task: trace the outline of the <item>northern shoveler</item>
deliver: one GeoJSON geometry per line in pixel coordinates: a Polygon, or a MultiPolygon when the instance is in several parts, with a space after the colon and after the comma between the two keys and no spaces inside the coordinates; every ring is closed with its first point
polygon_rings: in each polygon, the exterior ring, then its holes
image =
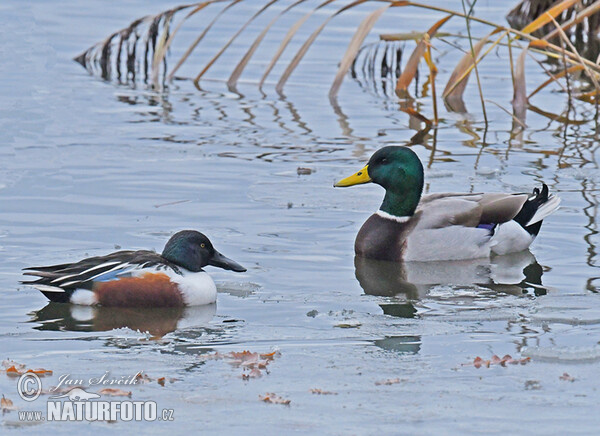
{"type": "Polygon", "coordinates": [[[24,274],[39,277],[33,281],[23,281],[22,283],[36,288],[52,301],[72,304],[130,307],[161,307],[194,306],[215,303],[217,294],[216,287],[212,279],[202,268],[208,265],[238,272],[247,271],[244,267],[216,251],[208,238],[202,233],[191,230],[185,230],[177,233],[170,238],[161,254],[149,250],[129,251],[121,251],[102,256],[87,258],[76,263],[24,268],[24,274]]]}
{"type": "Polygon", "coordinates": [[[410,148],[398,146],[387,146],[374,153],[365,167],[358,172],[336,183],[334,187],[343,187],[372,182],[382,186],[386,192],[381,208],[365,222],[357,235],[355,246],[356,255],[373,259],[395,261],[423,261],[472,259],[522,251],[528,248],[540,230],[543,219],[555,211],[560,203],[560,198],[550,193],[544,183],[541,190],[535,188],[532,195],[503,193],[437,193],[422,196],[424,177],[423,167],[417,155],[410,148]]]}

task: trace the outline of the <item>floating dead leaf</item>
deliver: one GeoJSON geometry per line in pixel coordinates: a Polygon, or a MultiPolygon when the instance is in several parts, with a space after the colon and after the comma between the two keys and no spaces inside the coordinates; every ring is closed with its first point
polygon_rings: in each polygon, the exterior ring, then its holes
{"type": "Polygon", "coordinates": [[[2,394],[2,398],[0,400],[0,410],[1,408],[3,412],[8,412],[16,410],[18,408],[13,405],[13,401],[7,398],[3,395],[2,394]]]}
{"type": "Polygon", "coordinates": [[[264,402],[268,403],[277,404],[289,405],[292,401],[288,399],[285,399],[274,393],[267,393],[264,395],[259,395],[259,399],[264,402]]]}
{"type": "Polygon", "coordinates": [[[242,379],[247,380],[251,379],[252,378],[258,378],[262,376],[262,372],[258,369],[257,368],[253,368],[247,373],[243,373],[242,375],[242,379]]]}
{"type": "Polygon", "coordinates": [[[463,366],[472,365],[476,368],[480,368],[484,366],[489,368],[491,365],[495,365],[499,364],[502,366],[506,366],[506,364],[510,364],[514,365],[519,364],[523,365],[529,362],[532,359],[529,357],[518,359],[514,359],[508,354],[501,358],[497,355],[493,355],[490,360],[485,360],[478,356],[474,359],[472,363],[463,364],[463,366]]]}
{"type": "Polygon", "coordinates": [[[312,394],[325,395],[338,395],[338,393],[336,392],[331,391],[327,391],[317,388],[312,388],[314,389],[310,389],[310,391],[312,394]]]}
{"type": "Polygon", "coordinates": [[[272,351],[274,352],[264,354],[260,354],[260,357],[264,359],[267,359],[272,360],[280,355],[280,352],[276,351],[272,351]]]}
{"type": "Polygon", "coordinates": [[[354,328],[358,328],[363,324],[359,323],[341,323],[336,325],[334,327],[347,329],[354,328]]]}
{"type": "Polygon", "coordinates": [[[164,387],[165,385],[165,377],[161,377],[157,379],[158,384],[164,387]]]}
{"type": "Polygon", "coordinates": [[[52,375],[53,371],[40,368],[34,369],[26,369],[26,365],[17,363],[9,360],[6,360],[1,363],[5,368],[6,375],[12,377],[16,377],[26,373],[33,373],[40,376],[52,375]]]}
{"type": "Polygon", "coordinates": [[[140,371],[136,376],[136,382],[142,384],[148,383],[153,381],[154,380],[147,375],[147,374],[140,371]]]}
{"type": "Polygon", "coordinates": [[[312,174],[313,170],[310,168],[302,167],[298,167],[297,170],[297,174],[300,175],[308,175],[312,174]]]}
{"type": "Polygon", "coordinates": [[[526,380],[524,386],[525,390],[539,390],[543,388],[538,380],[526,380]]]}
{"type": "Polygon", "coordinates": [[[6,369],[6,375],[9,376],[13,377],[20,376],[23,372],[18,370],[14,365],[6,369]]]}
{"type": "Polygon", "coordinates": [[[402,382],[402,380],[398,378],[393,378],[395,379],[389,379],[378,381],[375,382],[375,385],[390,385],[397,384],[402,382]]]}
{"type": "Polygon", "coordinates": [[[7,369],[11,367],[15,367],[18,370],[23,371],[26,369],[26,365],[18,363],[10,359],[5,359],[7,360],[3,360],[1,366],[5,369],[7,369]]]}
{"type": "Polygon", "coordinates": [[[565,381],[574,382],[575,380],[575,378],[571,376],[567,373],[565,372],[558,378],[561,380],[565,381]]]}
{"type": "Polygon", "coordinates": [[[269,353],[259,353],[246,350],[240,352],[231,352],[223,354],[216,352],[212,354],[199,356],[203,361],[214,360],[226,360],[231,366],[242,367],[243,371],[249,371],[248,373],[244,372],[241,377],[245,380],[252,378],[256,378],[262,375],[261,370],[265,370],[271,361],[276,357],[280,356],[280,352],[276,350],[269,353]]]}
{"type": "Polygon", "coordinates": [[[113,396],[122,396],[131,397],[132,393],[131,391],[126,391],[121,389],[115,388],[103,388],[105,389],[101,389],[98,393],[102,395],[113,396]]]}

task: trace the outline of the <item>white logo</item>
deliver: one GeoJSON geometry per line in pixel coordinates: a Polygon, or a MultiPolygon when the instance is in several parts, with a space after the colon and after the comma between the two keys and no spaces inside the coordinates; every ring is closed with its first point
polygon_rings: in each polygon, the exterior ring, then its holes
{"type": "Polygon", "coordinates": [[[28,372],[20,376],[17,386],[17,390],[20,397],[24,400],[30,402],[34,401],[40,396],[42,389],[41,381],[39,377],[34,372],[28,372]]]}

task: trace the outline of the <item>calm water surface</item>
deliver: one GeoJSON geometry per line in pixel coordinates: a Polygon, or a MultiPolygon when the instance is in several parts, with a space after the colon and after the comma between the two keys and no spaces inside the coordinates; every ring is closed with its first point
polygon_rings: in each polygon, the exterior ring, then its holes
{"type": "MultiPolygon", "coordinates": [[[[488,103],[488,125],[482,119],[478,95],[472,82],[464,99],[470,114],[460,115],[441,108],[439,129],[412,147],[427,165],[426,191],[527,191],[544,181],[563,198],[562,208],[547,221],[530,252],[486,261],[416,265],[403,269],[353,259],[353,240],[361,224],[378,206],[383,190],[372,185],[334,191],[332,182],[361,168],[373,151],[387,144],[407,144],[417,131],[397,101],[348,76],[335,106],[325,97],[340,55],[368,7],[347,14],[323,33],[280,97],[268,81],[263,96],[254,85],[278,40],[268,40],[244,75],[237,94],[229,91],[222,80],[251,41],[235,43],[197,91],[190,82],[179,81],[166,93],[99,81],[70,59],[84,49],[134,19],[177,3],[135,0],[119,6],[103,2],[4,2],[0,8],[3,17],[0,74],[0,293],[0,357],[55,371],[42,382],[49,388],[62,373],[86,379],[106,373],[120,378],[143,370],[151,377],[176,378],[163,388],[155,382],[131,387],[133,400],[156,400],[159,406],[176,410],[173,423],[20,423],[16,412],[2,414],[2,431],[52,433],[111,431],[204,431],[208,433],[281,432],[345,434],[398,433],[591,433],[598,430],[600,309],[596,214],[599,177],[594,107],[577,104],[570,113],[571,120],[593,120],[568,126],[529,110],[526,131],[511,139],[512,118],[496,106],[488,103]],[[75,260],[124,248],[160,250],[171,234],[186,227],[201,230],[227,255],[249,268],[243,275],[211,269],[219,288],[218,305],[172,312],[118,312],[47,304],[42,294],[18,284],[22,267],[75,260]],[[244,350],[266,353],[281,352],[261,377],[243,381],[241,368],[201,356],[244,350]],[[493,354],[532,358],[528,364],[475,368],[468,364],[478,355],[488,360],[493,354]],[[291,400],[290,407],[264,403],[257,396],[271,391],[291,400]],[[338,393],[332,396],[311,394],[313,388],[338,393]],[[558,379],[565,372],[576,379],[572,382],[558,379]],[[399,378],[399,383],[383,385],[376,382],[399,378]],[[313,170],[299,176],[299,167],[313,170]]],[[[486,97],[509,109],[512,92],[507,63],[501,51],[480,66],[486,97]]],[[[437,16],[410,9],[384,17],[367,43],[377,41],[377,33],[427,29],[437,16]]],[[[199,60],[215,52],[248,15],[249,6],[239,6],[198,51],[199,60]]],[[[43,410],[45,399],[29,404],[17,397],[15,380],[0,374],[0,391],[22,410],[43,410]]],[[[531,101],[544,111],[559,114],[568,109],[562,93],[546,91],[531,101]]],[[[440,43],[436,54],[442,86],[454,66],[457,53],[440,43]]],[[[499,21],[509,8],[481,0],[477,14],[499,21]]],[[[540,69],[531,65],[527,72],[529,90],[546,78],[540,69]]],[[[280,38],[302,9],[272,30],[280,38]]],[[[416,107],[431,117],[430,98],[420,98],[416,107]]],[[[460,33],[465,23],[454,18],[445,30],[460,33]]]]}

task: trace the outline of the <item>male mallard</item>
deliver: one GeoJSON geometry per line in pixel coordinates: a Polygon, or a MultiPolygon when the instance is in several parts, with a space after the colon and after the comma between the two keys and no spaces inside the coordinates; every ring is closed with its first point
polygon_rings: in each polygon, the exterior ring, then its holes
{"type": "Polygon", "coordinates": [[[48,266],[25,268],[25,275],[40,277],[36,280],[22,283],[30,285],[36,288],[52,301],[74,304],[131,307],[162,307],[195,306],[215,303],[217,294],[216,287],[212,279],[202,268],[209,265],[244,273],[245,268],[216,251],[207,237],[198,231],[185,230],[177,233],[170,238],[161,254],[148,250],[114,252],[108,255],[84,259],[79,262],[48,266]]]}
{"type": "Polygon", "coordinates": [[[543,183],[541,191],[535,187],[532,194],[478,193],[437,193],[422,196],[424,177],[423,167],[418,157],[411,149],[399,146],[389,146],[376,151],[362,170],[336,183],[334,187],[344,187],[371,182],[378,184],[387,191],[380,209],[364,223],[357,236],[355,243],[355,255],[367,258],[394,261],[424,261],[470,259],[487,257],[491,254],[504,254],[522,251],[528,248],[540,230],[543,219],[555,211],[559,206],[560,198],[548,193],[548,187],[543,183]]]}

